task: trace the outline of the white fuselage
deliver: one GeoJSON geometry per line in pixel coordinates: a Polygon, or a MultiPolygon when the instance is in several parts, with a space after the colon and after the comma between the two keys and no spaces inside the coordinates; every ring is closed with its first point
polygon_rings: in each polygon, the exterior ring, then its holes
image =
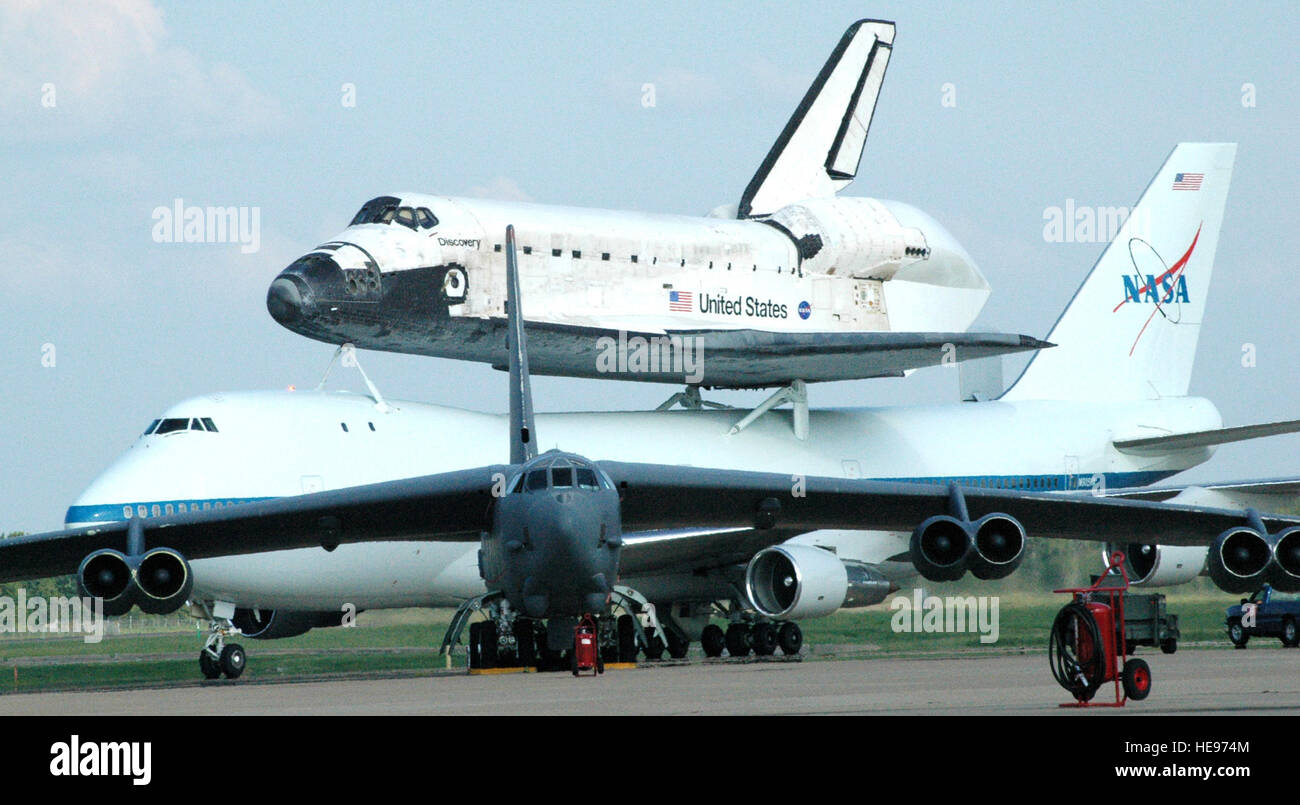
{"type": "Polygon", "coordinates": [[[524,314],[529,321],[642,332],[699,329],[753,329],[777,332],[919,331],[962,332],[974,321],[990,294],[989,286],[969,255],[945,229],[925,213],[901,202],[849,197],[811,199],[781,209],[765,223],[757,220],[606,210],[402,193],[391,198],[405,209],[430,209],[438,222],[429,227],[392,222],[355,224],[342,231],[325,250],[345,270],[361,270],[372,260],[384,276],[431,266],[462,266],[467,287],[452,292],[451,317],[494,318],[504,317],[504,231],[509,224],[517,231],[524,314]],[[798,237],[815,238],[815,246],[797,247],[798,237]]]}
{"type": "MultiPolygon", "coordinates": [[[[1208,449],[1186,450],[1165,456],[1137,456],[1114,450],[1112,440],[1220,427],[1220,416],[1211,402],[1196,397],[1119,403],[1031,401],[811,411],[811,435],[804,441],[793,436],[789,412],[771,411],[735,436],[728,431],[745,411],[694,411],[573,413],[538,415],[539,450],[557,448],[595,458],[827,476],[930,481],[953,479],[972,485],[1043,490],[1148,484],[1208,459],[1208,449]]],[[[171,407],[162,419],[209,418],[218,431],[186,430],[143,436],[90,485],[67,512],[68,526],[121,520],[131,512],[151,516],[508,462],[505,416],[411,402],[396,402],[382,412],[369,397],[345,393],[287,391],[226,393],[193,398],[171,407]]],[[[477,543],[403,542],[344,545],[333,551],[302,549],[195,561],[196,596],[250,607],[333,610],[348,602],[360,608],[450,605],[484,591],[476,560],[477,543]]],[[[815,532],[795,539],[836,546],[839,556],[880,563],[906,549],[906,535],[864,531],[815,532]]],[[[903,575],[911,565],[895,562],[881,565],[903,575]]]]}

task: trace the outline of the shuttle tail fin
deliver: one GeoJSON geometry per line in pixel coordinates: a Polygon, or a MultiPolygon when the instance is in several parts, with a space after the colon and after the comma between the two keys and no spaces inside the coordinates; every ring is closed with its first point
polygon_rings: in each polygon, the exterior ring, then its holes
{"type": "Polygon", "coordinates": [[[1035,354],[1018,379],[1001,399],[1131,400],[1187,395],[1237,145],[1185,143],[1175,147],[1046,338],[1058,346],[1035,354]]]}
{"type": "Polygon", "coordinates": [[[801,199],[831,196],[850,183],[856,175],[894,40],[894,22],[861,19],[847,30],[743,193],[738,210],[738,218],[762,217],[801,199]]]}

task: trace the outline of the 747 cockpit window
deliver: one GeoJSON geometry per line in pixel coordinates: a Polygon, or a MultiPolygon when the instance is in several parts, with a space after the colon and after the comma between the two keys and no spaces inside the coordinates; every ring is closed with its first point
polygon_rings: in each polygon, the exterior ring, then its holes
{"type": "Polygon", "coordinates": [[[211,418],[168,418],[154,421],[144,435],[161,435],[182,431],[217,432],[217,428],[211,418]]]}
{"type": "Polygon", "coordinates": [[[154,431],[154,435],[163,435],[169,433],[186,430],[190,427],[190,420],[187,418],[168,418],[162,420],[154,431]]]}

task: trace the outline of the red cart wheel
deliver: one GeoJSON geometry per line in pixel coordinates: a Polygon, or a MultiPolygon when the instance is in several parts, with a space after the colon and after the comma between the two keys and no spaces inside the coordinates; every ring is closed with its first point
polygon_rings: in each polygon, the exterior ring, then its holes
{"type": "Polygon", "coordinates": [[[1147,662],[1134,658],[1125,663],[1122,674],[1122,684],[1127,697],[1134,700],[1141,700],[1146,698],[1150,693],[1152,682],[1151,672],[1147,662]]]}

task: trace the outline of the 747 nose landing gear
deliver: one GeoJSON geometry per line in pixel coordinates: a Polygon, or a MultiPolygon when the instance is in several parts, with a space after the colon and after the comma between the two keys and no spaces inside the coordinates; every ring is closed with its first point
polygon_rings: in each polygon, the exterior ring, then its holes
{"type": "Polygon", "coordinates": [[[243,633],[231,624],[230,620],[222,618],[212,618],[211,631],[199,656],[200,671],[205,678],[211,680],[219,678],[224,674],[228,679],[236,679],[242,674],[246,665],[246,654],[242,646],[236,643],[226,642],[228,636],[232,637],[243,633]]]}

